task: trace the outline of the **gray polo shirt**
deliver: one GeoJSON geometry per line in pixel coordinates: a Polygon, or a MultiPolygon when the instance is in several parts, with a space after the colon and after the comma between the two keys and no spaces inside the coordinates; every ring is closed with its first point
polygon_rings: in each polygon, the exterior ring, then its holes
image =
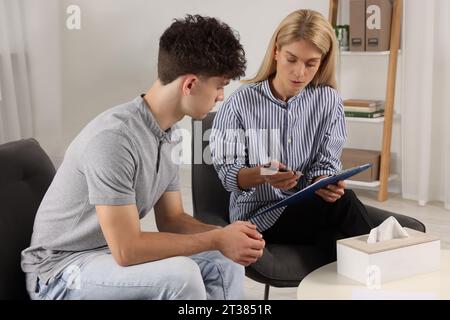
{"type": "Polygon", "coordinates": [[[131,102],[109,109],[98,116],[87,125],[68,147],[64,159],[39,208],[37,213],[30,247],[22,252],[22,270],[27,273],[27,288],[32,291],[36,277],[47,283],[69,265],[75,263],[79,266],[91,258],[108,250],[107,244],[100,227],[94,205],[137,205],[140,220],[149,212],[164,192],[179,190],[178,162],[181,138],[173,127],[166,132],[160,128],[142,97],[138,97],[131,102]]]}

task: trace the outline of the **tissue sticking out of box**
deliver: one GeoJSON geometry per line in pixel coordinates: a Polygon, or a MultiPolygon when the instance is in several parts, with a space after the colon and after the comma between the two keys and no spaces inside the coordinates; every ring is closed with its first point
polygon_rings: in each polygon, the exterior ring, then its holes
{"type": "Polygon", "coordinates": [[[408,233],[406,231],[399,223],[395,218],[391,216],[384,221],[377,227],[371,230],[366,243],[371,244],[383,241],[400,238],[404,238],[409,237],[408,233]]]}

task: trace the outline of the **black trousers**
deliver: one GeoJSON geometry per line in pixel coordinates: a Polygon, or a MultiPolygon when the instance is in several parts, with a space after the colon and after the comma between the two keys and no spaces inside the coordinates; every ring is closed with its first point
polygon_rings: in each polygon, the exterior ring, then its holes
{"type": "Polygon", "coordinates": [[[369,233],[373,227],[365,207],[356,196],[352,190],[345,190],[345,194],[340,199],[333,203],[329,203],[316,195],[312,198],[299,204],[288,206],[273,226],[262,233],[266,242],[271,243],[306,244],[315,245],[321,249],[328,256],[333,259],[336,259],[336,240],[369,233]]]}

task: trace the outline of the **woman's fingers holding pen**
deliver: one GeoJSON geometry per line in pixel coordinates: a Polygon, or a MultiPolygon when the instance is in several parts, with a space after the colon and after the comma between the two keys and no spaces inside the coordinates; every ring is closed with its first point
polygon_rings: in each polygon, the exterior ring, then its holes
{"type": "Polygon", "coordinates": [[[292,188],[296,186],[300,177],[301,176],[297,174],[293,171],[288,171],[290,172],[280,172],[274,175],[265,177],[265,181],[275,188],[280,189],[287,190],[292,188]]]}

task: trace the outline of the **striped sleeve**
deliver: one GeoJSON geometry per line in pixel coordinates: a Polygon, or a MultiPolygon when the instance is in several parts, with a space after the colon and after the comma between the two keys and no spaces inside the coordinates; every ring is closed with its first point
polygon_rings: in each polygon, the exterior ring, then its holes
{"type": "Polygon", "coordinates": [[[245,132],[239,119],[233,109],[233,103],[234,99],[228,99],[220,108],[215,117],[210,138],[210,145],[212,162],[225,189],[230,192],[235,192],[239,193],[253,191],[251,190],[243,190],[239,187],[237,178],[240,170],[246,167],[246,161],[245,132]]]}
{"type": "Polygon", "coordinates": [[[324,175],[332,175],[341,170],[342,166],[340,160],[342,149],[347,137],[344,112],[342,99],[339,96],[334,90],[328,90],[322,97],[325,104],[329,104],[327,107],[332,115],[320,144],[320,147],[312,165],[306,176],[307,179],[310,183],[316,177],[324,175]]]}

